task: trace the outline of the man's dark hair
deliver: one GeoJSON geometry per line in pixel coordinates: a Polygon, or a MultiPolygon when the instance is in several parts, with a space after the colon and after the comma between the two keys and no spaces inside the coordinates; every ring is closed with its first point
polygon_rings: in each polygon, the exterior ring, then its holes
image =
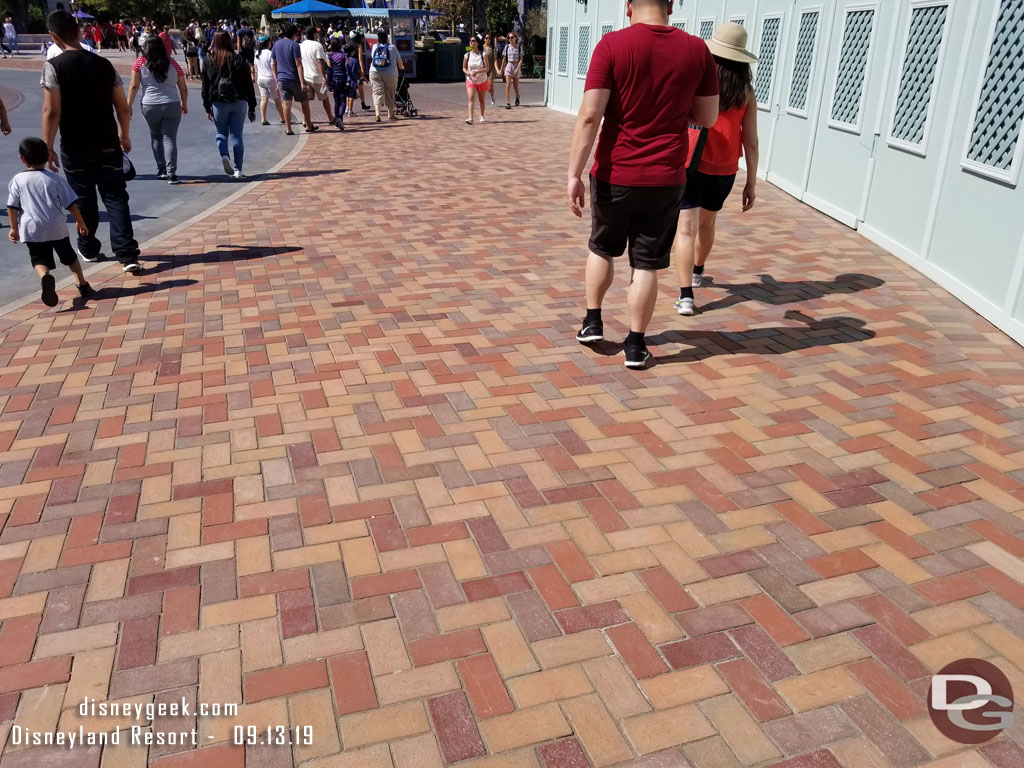
{"type": "Polygon", "coordinates": [[[289,39],[293,39],[298,31],[298,27],[293,23],[289,23],[283,28],[282,36],[289,39]]]}
{"type": "Polygon", "coordinates": [[[387,44],[389,40],[387,31],[381,30],[377,32],[378,43],[383,44],[387,44]]]}
{"type": "Polygon", "coordinates": [[[663,7],[667,7],[669,3],[669,0],[629,0],[630,4],[635,7],[641,7],[657,5],[663,7]]]}
{"type": "Polygon", "coordinates": [[[74,43],[78,41],[79,37],[79,29],[76,21],[67,11],[57,10],[47,16],[47,30],[63,42],[74,43]]]}
{"type": "Polygon", "coordinates": [[[19,154],[28,165],[33,166],[40,166],[45,164],[49,158],[49,151],[44,140],[37,137],[26,137],[19,143],[19,154]]]}
{"type": "Polygon", "coordinates": [[[306,38],[312,40],[317,40],[317,27],[311,25],[306,28],[304,33],[306,38]]]}

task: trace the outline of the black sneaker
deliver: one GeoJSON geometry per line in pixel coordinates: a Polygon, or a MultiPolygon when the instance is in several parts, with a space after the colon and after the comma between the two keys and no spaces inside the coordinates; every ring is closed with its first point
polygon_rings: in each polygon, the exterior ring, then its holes
{"type": "Polygon", "coordinates": [[[512,108],[512,104],[507,102],[506,105],[506,110],[511,110],[512,108]]]}
{"type": "Polygon", "coordinates": [[[645,346],[643,347],[636,346],[625,348],[625,367],[631,369],[645,369],[653,357],[645,346]]]}
{"type": "Polygon", "coordinates": [[[122,271],[128,273],[132,273],[140,271],[141,267],[139,263],[135,260],[132,260],[127,262],[122,263],[122,271]]]}
{"type": "Polygon", "coordinates": [[[157,179],[161,180],[165,180],[169,177],[166,171],[161,169],[162,170],[158,170],[157,177],[157,179]]]}
{"type": "Polygon", "coordinates": [[[520,106],[520,99],[517,95],[515,102],[515,106],[518,107],[520,106]]]}
{"type": "Polygon", "coordinates": [[[603,322],[599,321],[592,321],[588,323],[584,323],[581,329],[576,335],[576,339],[579,343],[586,344],[594,343],[604,340],[603,329],[603,322]]]}
{"type": "Polygon", "coordinates": [[[88,282],[77,286],[79,293],[82,298],[88,298],[94,296],[96,292],[91,286],[88,282]]]}
{"type": "Polygon", "coordinates": [[[79,251],[77,251],[79,259],[88,263],[94,263],[102,260],[106,257],[101,253],[98,253],[94,255],[89,256],[79,251]]]}
{"type": "Polygon", "coordinates": [[[51,307],[56,306],[59,300],[55,288],[55,279],[50,273],[41,277],[41,299],[46,306],[51,307]]]}
{"type": "Polygon", "coordinates": [[[180,184],[180,181],[176,174],[172,173],[167,177],[168,184],[173,185],[180,184]]]}
{"type": "Polygon", "coordinates": [[[362,110],[366,111],[370,111],[374,108],[373,107],[364,103],[361,106],[362,110]]]}

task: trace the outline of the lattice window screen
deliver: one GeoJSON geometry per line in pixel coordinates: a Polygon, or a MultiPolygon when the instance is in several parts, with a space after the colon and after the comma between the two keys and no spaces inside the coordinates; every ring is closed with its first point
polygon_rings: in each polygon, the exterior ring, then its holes
{"type": "Polygon", "coordinates": [[[789,107],[798,110],[805,110],[807,105],[807,99],[813,63],[819,17],[818,10],[802,13],[801,18],[788,103],[789,107]]]}
{"type": "Polygon", "coordinates": [[[601,28],[601,37],[615,30],[613,24],[604,24],[601,28]]]}
{"type": "Polygon", "coordinates": [[[672,26],[683,31],[687,30],[686,29],[686,20],[672,22],[672,26]]]}
{"type": "Polygon", "coordinates": [[[715,24],[714,20],[710,19],[704,19],[706,20],[701,20],[699,28],[699,35],[702,39],[707,40],[711,38],[714,32],[715,24]]]}
{"type": "Polygon", "coordinates": [[[745,26],[746,16],[736,16],[730,18],[729,21],[737,24],[740,26],[745,26]]]}
{"type": "Polygon", "coordinates": [[[768,17],[762,20],[762,26],[755,81],[755,88],[757,104],[767,104],[770,99],[781,27],[781,17],[768,17]]]}
{"type": "Polygon", "coordinates": [[[891,134],[893,138],[914,145],[920,145],[924,139],[938,60],[946,23],[948,6],[943,5],[913,8],[912,12],[891,134]]]}
{"type": "Polygon", "coordinates": [[[577,77],[585,77],[589,66],[591,29],[589,25],[580,25],[578,29],[577,68],[577,77]]]}
{"type": "Polygon", "coordinates": [[[559,75],[567,75],[568,59],[569,37],[569,26],[561,26],[559,29],[558,68],[559,75]]]}
{"type": "Polygon", "coordinates": [[[872,9],[851,11],[847,13],[840,57],[832,104],[831,117],[833,121],[853,126],[857,125],[859,121],[865,79],[870,50],[875,11],[872,9]]]}
{"type": "Polygon", "coordinates": [[[1019,0],[1001,0],[994,38],[990,47],[979,101],[970,138],[967,159],[1000,170],[1009,170],[1013,164],[1024,118],[1024,69],[1020,66],[1024,55],[1024,3],[1019,0]]]}
{"type": "Polygon", "coordinates": [[[550,55],[550,46],[554,40],[554,31],[553,27],[549,27],[547,41],[548,50],[547,61],[547,71],[551,72],[553,68],[553,63],[554,57],[550,55]]]}

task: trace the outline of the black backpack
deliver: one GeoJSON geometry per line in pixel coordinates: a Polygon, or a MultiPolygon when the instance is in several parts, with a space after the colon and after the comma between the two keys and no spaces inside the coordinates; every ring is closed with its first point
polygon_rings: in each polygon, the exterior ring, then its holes
{"type": "Polygon", "coordinates": [[[232,103],[238,100],[238,95],[237,89],[231,76],[230,66],[218,71],[215,87],[216,100],[226,103],[232,103]]]}

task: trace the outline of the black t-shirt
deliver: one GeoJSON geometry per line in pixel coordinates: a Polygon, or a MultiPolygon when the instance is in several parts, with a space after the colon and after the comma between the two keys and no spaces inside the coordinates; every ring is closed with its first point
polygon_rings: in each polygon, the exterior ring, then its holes
{"type": "MultiPolygon", "coordinates": [[[[61,96],[60,136],[62,149],[69,153],[100,151],[119,147],[118,131],[113,108],[113,90],[122,83],[120,77],[107,59],[86,50],[69,49],[46,63],[45,67],[52,67],[52,75],[61,96]]],[[[51,89],[54,84],[49,72],[44,71],[43,86],[51,89]]]]}

